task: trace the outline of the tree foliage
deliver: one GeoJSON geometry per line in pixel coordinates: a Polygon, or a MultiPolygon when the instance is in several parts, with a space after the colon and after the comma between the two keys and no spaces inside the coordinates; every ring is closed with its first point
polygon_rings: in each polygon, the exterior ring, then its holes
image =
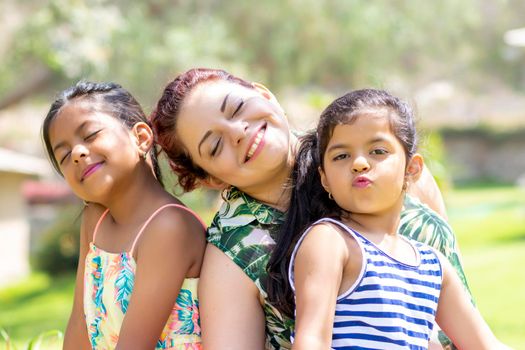
{"type": "Polygon", "coordinates": [[[277,89],[291,85],[310,85],[336,89],[370,85],[378,86],[410,81],[409,90],[434,79],[460,79],[476,88],[483,88],[484,83],[495,80],[519,88],[524,88],[520,73],[523,69],[520,53],[510,55],[501,38],[506,30],[520,26],[520,14],[525,13],[525,5],[519,0],[448,0],[419,2],[398,0],[365,1],[361,0],[267,0],[263,2],[243,2],[208,0],[153,0],[141,2],[98,0],[50,0],[46,2],[24,2],[18,8],[25,13],[25,20],[16,35],[7,54],[0,58],[3,63],[0,69],[0,96],[8,96],[18,87],[22,92],[37,83],[59,89],[81,78],[118,81],[138,95],[142,100],[153,101],[164,84],[177,73],[190,67],[201,66],[223,67],[239,75],[262,81],[277,89]]]}

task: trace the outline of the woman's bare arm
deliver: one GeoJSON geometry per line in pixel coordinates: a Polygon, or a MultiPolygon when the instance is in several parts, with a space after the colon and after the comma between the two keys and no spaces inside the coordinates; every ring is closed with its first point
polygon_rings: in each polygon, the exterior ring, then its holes
{"type": "Polygon", "coordinates": [[[265,344],[265,316],[259,298],[259,291],[254,282],[227,256],[215,246],[208,244],[201,272],[199,288],[199,295],[203,348],[208,349],[237,350],[264,350],[265,344]]]}

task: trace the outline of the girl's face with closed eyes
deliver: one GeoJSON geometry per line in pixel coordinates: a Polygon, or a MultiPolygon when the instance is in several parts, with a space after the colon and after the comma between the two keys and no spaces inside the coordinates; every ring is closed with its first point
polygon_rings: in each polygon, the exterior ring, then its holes
{"type": "Polygon", "coordinates": [[[137,143],[132,133],[114,117],[87,107],[80,102],[73,102],[64,106],[50,125],[49,134],[53,152],[52,156],[58,161],[59,169],[75,194],[86,201],[101,202],[107,199],[110,194],[117,190],[124,191],[131,178],[128,174],[132,174],[140,159],[137,143]]]}
{"type": "Polygon", "coordinates": [[[175,132],[194,162],[206,171],[216,181],[237,187],[247,193],[264,191],[265,186],[271,186],[274,181],[281,181],[288,176],[290,170],[291,148],[291,135],[288,123],[282,109],[274,97],[266,88],[256,85],[251,89],[238,84],[225,81],[211,81],[200,84],[194,88],[183,103],[175,132]]]}

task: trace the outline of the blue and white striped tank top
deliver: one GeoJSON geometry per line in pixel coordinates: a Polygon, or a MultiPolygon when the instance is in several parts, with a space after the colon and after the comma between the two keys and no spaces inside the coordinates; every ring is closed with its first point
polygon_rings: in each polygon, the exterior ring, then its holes
{"type": "Polygon", "coordinates": [[[299,247],[312,226],[323,222],[338,225],[355,239],[360,246],[364,262],[360,274],[352,287],[337,298],[332,340],[332,349],[339,350],[361,349],[366,350],[428,349],[428,344],[434,323],[442,281],[442,271],[438,256],[431,248],[424,244],[406,239],[412,246],[417,256],[417,265],[409,265],[394,259],[371,242],[339,221],[328,218],[324,218],[313,224],[302,236],[294,248],[289,267],[289,282],[294,292],[293,264],[299,247]]]}

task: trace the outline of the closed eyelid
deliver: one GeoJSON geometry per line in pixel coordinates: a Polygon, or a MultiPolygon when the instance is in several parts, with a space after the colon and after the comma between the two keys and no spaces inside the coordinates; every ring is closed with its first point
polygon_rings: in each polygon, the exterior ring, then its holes
{"type": "Polygon", "coordinates": [[[198,152],[201,157],[202,157],[202,152],[201,147],[204,142],[212,135],[212,131],[210,130],[208,130],[203,137],[199,143],[198,148],[198,152]]]}
{"type": "Polygon", "coordinates": [[[244,100],[241,100],[241,101],[235,110],[232,114],[232,118],[236,115],[243,106],[245,104],[244,100]]]}

